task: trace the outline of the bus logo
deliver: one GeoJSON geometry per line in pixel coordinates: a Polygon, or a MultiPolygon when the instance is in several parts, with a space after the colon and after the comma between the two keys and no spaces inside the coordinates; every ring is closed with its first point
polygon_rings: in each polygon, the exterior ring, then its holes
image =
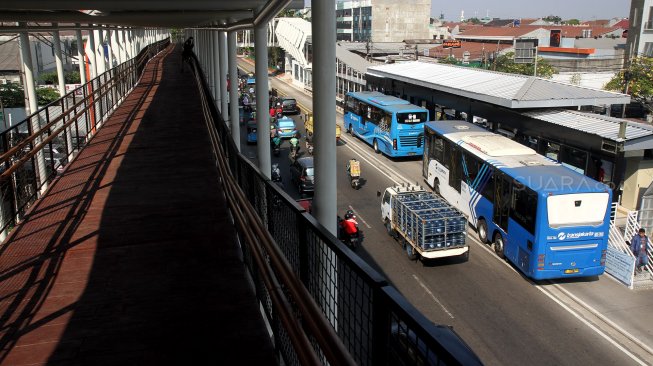
{"type": "Polygon", "coordinates": [[[557,237],[558,237],[559,240],[564,240],[566,237],[566,233],[562,232],[560,233],[559,233],[557,237]]]}

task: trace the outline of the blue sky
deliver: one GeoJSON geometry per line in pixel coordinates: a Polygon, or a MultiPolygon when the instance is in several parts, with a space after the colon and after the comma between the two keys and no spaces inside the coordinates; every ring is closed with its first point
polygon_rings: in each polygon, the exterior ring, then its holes
{"type": "MultiPolygon", "coordinates": [[[[459,20],[462,9],[466,19],[476,16],[481,19],[489,12],[489,17],[506,19],[515,18],[536,18],[551,15],[559,16],[564,19],[570,19],[574,18],[583,20],[608,19],[615,17],[625,18],[629,16],[631,0],[457,0],[453,1],[439,0],[432,0],[432,16],[437,18],[443,12],[446,20],[459,20]]],[[[305,0],[306,5],[310,6],[311,0],[305,0]]]]}

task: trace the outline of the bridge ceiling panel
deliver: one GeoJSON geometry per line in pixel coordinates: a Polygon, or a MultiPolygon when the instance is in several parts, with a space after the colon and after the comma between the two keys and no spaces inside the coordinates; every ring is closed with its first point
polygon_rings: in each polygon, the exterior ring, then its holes
{"type": "Polygon", "coordinates": [[[22,1],[0,1],[0,22],[48,22],[115,25],[141,27],[184,28],[191,27],[208,27],[216,25],[229,26],[253,22],[259,15],[273,16],[284,8],[295,9],[303,7],[303,0],[159,0],[154,1],[110,0],[82,1],[76,0],[26,0],[22,1]]]}

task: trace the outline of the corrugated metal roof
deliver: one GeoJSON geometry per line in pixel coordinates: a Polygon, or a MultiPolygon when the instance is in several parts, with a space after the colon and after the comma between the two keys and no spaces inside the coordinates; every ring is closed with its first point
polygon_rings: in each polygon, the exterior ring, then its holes
{"type": "Polygon", "coordinates": [[[544,110],[527,112],[522,114],[530,117],[558,125],[593,134],[615,141],[618,140],[619,127],[621,122],[626,121],[627,124],[625,137],[626,141],[653,136],[653,127],[638,123],[601,115],[576,111],[555,109],[553,110],[544,110]]]}
{"type": "Polygon", "coordinates": [[[377,76],[390,78],[421,86],[502,106],[513,109],[526,108],[543,108],[609,104],[622,104],[631,103],[628,95],[566,84],[550,80],[529,76],[503,73],[449,65],[418,62],[400,63],[368,67],[368,72],[377,76]]]}

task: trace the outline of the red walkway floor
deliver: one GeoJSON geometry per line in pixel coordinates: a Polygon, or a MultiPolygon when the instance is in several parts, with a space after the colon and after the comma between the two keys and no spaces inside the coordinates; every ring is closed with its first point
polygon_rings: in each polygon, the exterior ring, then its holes
{"type": "Polygon", "coordinates": [[[228,219],[201,114],[199,96],[189,71],[179,73],[179,54],[169,49],[150,62],[140,83],[57,181],[53,183],[47,195],[33,207],[27,218],[0,248],[0,365],[127,365],[274,364],[272,349],[234,240],[234,230],[228,219]]]}

